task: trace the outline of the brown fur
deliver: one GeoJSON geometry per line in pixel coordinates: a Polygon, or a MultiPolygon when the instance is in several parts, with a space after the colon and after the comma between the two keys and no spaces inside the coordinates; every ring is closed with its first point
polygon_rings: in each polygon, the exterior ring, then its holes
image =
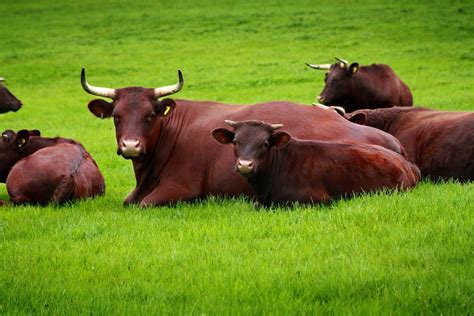
{"type": "Polygon", "coordinates": [[[433,179],[447,179],[452,178],[462,181],[474,181],[474,112],[458,112],[438,111],[420,107],[414,108],[403,108],[397,107],[392,109],[360,110],[346,116],[349,120],[377,128],[387,132],[399,139],[406,151],[408,159],[418,165],[423,176],[433,179]]]}
{"type": "MultiPolygon", "coordinates": [[[[273,203],[280,204],[287,204],[292,202],[309,203],[329,202],[334,199],[383,189],[406,189],[415,186],[421,176],[417,167],[407,161],[400,155],[376,145],[317,141],[308,141],[293,139],[286,132],[273,132],[267,124],[257,121],[237,122],[234,132],[221,128],[213,131],[214,136],[220,143],[228,143],[232,142],[236,158],[252,162],[251,171],[245,170],[240,172],[245,176],[257,195],[258,202],[266,206],[273,203]]],[[[237,163],[236,169],[240,170],[237,163]]]]}

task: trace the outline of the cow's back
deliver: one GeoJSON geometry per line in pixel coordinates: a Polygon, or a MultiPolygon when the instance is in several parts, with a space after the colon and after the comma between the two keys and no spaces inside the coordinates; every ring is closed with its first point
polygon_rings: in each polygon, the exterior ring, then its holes
{"type": "Polygon", "coordinates": [[[91,168],[90,161],[85,160],[85,151],[80,145],[76,144],[63,143],[53,146],[44,148],[21,160],[13,167],[7,179],[6,183],[8,192],[13,203],[34,203],[45,204],[51,202],[61,203],[76,198],[87,197],[93,190],[93,182],[100,182],[103,178],[97,168],[91,168]],[[83,192],[87,194],[83,196],[76,195],[83,192]],[[97,172],[101,176],[97,179],[97,172]],[[94,173],[90,174],[91,169],[94,173]]]}

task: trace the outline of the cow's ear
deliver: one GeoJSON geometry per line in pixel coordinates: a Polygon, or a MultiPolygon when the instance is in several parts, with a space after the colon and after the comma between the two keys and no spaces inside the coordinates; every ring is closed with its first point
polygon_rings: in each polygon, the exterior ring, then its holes
{"type": "Polygon", "coordinates": [[[172,99],[167,99],[169,98],[158,101],[158,103],[157,107],[155,110],[157,115],[163,117],[168,115],[176,108],[176,104],[174,100],[172,99]]]}
{"type": "Polygon", "coordinates": [[[223,144],[228,144],[232,142],[234,138],[234,133],[231,131],[224,128],[217,128],[219,129],[214,129],[212,132],[213,137],[220,143],[223,144]]]}
{"type": "Polygon", "coordinates": [[[90,101],[88,105],[88,107],[91,113],[98,117],[102,119],[111,117],[114,107],[113,103],[110,103],[104,100],[100,99],[95,99],[91,101],[90,101]]]}
{"type": "Polygon", "coordinates": [[[349,67],[349,71],[351,75],[354,75],[359,69],[359,64],[357,63],[352,63],[349,67]]]}
{"type": "Polygon", "coordinates": [[[18,148],[22,148],[24,146],[28,143],[30,134],[29,131],[24,129],[25,130],[20,130],[16,135],[15,141],[18,148]]]}
{"type": "Polygon", "coordinates": [[[30,136],[41,136],[41,132],[38,130],[30,130],[29,133],[30,136]]]}
{"type": "Polygon", "coordinates": [[[277,133],[273,133],[270,138],[270,145],[275,148],[280,149],[284,148],[288,143],[290,141],[291,137],[288,133],[284,132],[275,132],[277,133]]]}
{"type": "Polygon", "coordinates": [[[357,124],[361,125],[365,125],[366,123],[366,118],[367,118],[365,113],[358,113],[353,115],[349,118],[349,122],[350,121],[357,124]]]}

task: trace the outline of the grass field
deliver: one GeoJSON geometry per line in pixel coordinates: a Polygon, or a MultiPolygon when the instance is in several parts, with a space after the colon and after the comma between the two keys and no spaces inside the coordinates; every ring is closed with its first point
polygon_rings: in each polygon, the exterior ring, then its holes
{"type": "MultiPolygon", "coordinates": [[[[82,91],[79,78],[81,67],[86,67],[90,84],[114,87],[135,85],[153,87],[176,83],[178,69],[184,70],[185,88],[175,97],[241,103],[275,100],[289,100],[310,104],[323,87],[323,74],[307,69],[303,62],[328,63],[336,56],[364,64],[375,62],[389,63],[411,88],[416,104],[447,110],[474,110],[474,1],[407,2],[313,1],[101,1],[6,1],[0,1],[0,76],[6,77],[9,89],[26,104],[19,112],[0,115],[0,129],[38,128],[46,136],[60,136],[78,139],[92,153],[107,180],[106,196],[59,207],[4,207],[0,209],[0,314],[34,313],[55,314],[129,314],[133,313],[224,314],[367,314],[474,314],[474,184],[424,182],[410,192],[364,196],[326,206],[256,211],[247,199],[227,200],[215,198],[191,204],[185,203],[170,207],[143,209],[121,206],[125,195],[135,186],[131,163],[117,156],[112,120],[98,120],[87,111],[87,102],[94,98],[82,91]]],[[[9,199],[4,185],[0,185],[0,198],[9,199]]]]}

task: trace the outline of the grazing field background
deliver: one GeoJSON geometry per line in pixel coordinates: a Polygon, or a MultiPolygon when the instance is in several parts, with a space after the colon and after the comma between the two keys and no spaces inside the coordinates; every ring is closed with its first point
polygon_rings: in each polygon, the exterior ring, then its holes
{"type": "MultiPolygon", "coordinates": [[[[474,111],[474,1],[396,1],[159,1],[5,1],[0,1],[0,76],[6,77],[9,89],[25,103],[19,112],[0,115],[0,129],[40,129],[44,136],[60,136],[78,139],[92,153],[107,180],[106,196],[59,207],[4,207],[0,209],[0,314],[33,313],[153,313],[220,314],[373,313],[474,314],[474,185],[450,182],[437,184],[425,182],[410,192],[391,194],[380,193],[337,202],[332,205],[255,211],[250,200],[213,198],[195,203],[183,203],[170,207],[143,209],[122,206],[122,201],[135,184],[130,161],[117,157],[113,121],[94,118],[87,110],[87,102],[93,98],[80,87],[80,69],[85,66],[90,84],[111,87],[138,86],[155,87],[176,83],[178,69],[184,70],[185,88],[174,97],[235,103],[252,103],[274,100],[289,100],[310,104],[323,87],[323,73],[306,68],[303,62],[330,63],[337,56],[363,64],[388,63],[413,90],[415,104],[443,110],[474,111]]],[[[0,185],[0,198],[9,199],[4,185],[0,185]]]]}

